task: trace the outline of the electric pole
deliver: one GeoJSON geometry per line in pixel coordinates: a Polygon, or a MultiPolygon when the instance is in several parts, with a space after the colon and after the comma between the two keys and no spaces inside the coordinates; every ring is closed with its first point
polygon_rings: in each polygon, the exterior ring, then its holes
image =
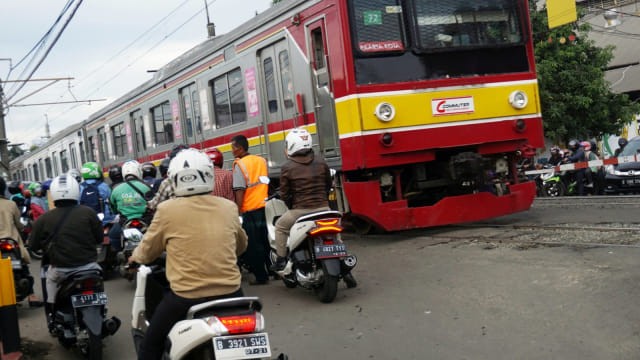
{"type": "Polygon", "coordinates": [[[0,175],[6,178],[10,175],[10,164],[7,144],[8,142],[5,127],[4,100],[4,96],[1,78],[0,81],[0,175]]]}

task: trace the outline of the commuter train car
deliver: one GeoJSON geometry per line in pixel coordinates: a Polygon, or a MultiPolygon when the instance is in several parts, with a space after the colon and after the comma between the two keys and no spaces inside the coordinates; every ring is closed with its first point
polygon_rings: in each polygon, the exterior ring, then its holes
{"type": "Polygon", "coordinates": [[[336,170],[336,203],[362,231],[374,225],[388,231],[480,220],[529,209],[535,195],[535,183],[520,180],[516,170],[517,160],[543,146],[542,126],[527,0],[514,0],[285,0],[229,33],[209,39],[162,68],[149,80],[92,116],[85,122],[87,156],[106,167],[130,159],[159,162],[177,142],[207,151],[215,146],[225,154],[225,167],[231,167],[230,138],[241,133],[250,138],[250,152],[267,158],[271,177],[277,187],[280,165],[285,161],[284,137],[293,127],[304,127],[313,134],[315,151],[336,170]]]}

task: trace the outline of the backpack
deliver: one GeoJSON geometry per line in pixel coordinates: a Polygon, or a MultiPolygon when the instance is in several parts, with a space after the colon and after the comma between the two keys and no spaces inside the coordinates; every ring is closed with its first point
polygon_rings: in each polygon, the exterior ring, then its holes
{"type": "Polygon", "coordinates": [[[81,194],[79,203],[82,205],[88,206],[98,213],[104,213],[103,206],[103,201],[100,196],[98,187],[98,183],[94,183],[90,184],[85,183],[84,189],[81,194]]]}

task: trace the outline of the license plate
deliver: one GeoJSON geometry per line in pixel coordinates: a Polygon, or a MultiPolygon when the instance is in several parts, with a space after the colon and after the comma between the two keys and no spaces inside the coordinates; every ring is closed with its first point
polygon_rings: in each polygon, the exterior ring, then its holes
{"type": "Polygon", "coordinates": [[[256,333],[254,334],[243,335],[223,336],[213,338],[214,351],[215,359],[221,360],[226,359],[244,359],[263,358],[271,356],[271,352],[267,333],[256,333]]]}
{"type": "Polygon", "coordinates": [[[107,294],[103,292],[99,292],[97,293],[90,294],[72,295],[71,298],[72,305],[74,308],[81,307],[91,306],[98,305],[107,305],[107,294]]]}
{"type": "Polygon", "coordinates": [[[335,244],[331,245],[314,245],[314,249],[316,257],[316,259],[330,258],[341,257],[347,256],[346,248],[346,244],[335,244]]]}
{"type": "Polygon", "coordinates": [[[639,185],[640,183],[640,179],[626,179],[628,180],[623,180],[623,184],[628,185],[639,185]]]}

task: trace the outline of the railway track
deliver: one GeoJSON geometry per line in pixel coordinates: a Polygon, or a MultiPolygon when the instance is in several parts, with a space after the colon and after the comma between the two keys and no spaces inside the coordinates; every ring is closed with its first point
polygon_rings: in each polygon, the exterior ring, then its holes
{"type": "Polygon", "coordinates": [[[613,206],[631,207],[632,208],[636,207],[640,208],[640,195],[604,195],[600,196],[575,196],[553,197],[536,197],[531,207],[564,207],[587,206],[592,205],[604,207],[613,206]]]}

